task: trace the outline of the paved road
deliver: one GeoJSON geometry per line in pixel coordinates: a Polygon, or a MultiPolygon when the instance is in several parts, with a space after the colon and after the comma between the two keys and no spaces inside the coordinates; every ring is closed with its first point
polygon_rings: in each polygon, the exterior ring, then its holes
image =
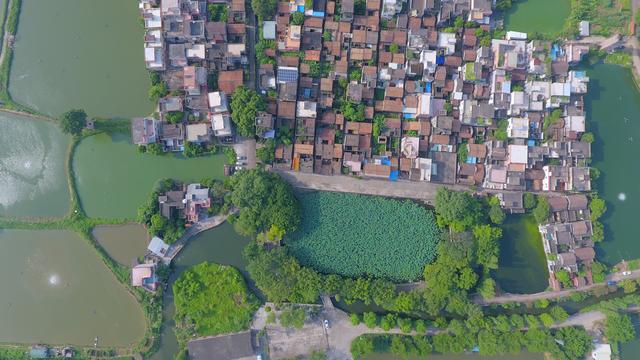
{"type": "MultiPolygon", "coordinates": [[[[443,187],[458,191],[467,191],[483,193],[508,193],[515,191],[501,190],[478,189],[460,185],[449,185],[426,182],[420,182],[404,180],[392,181],[382,179],[366,178],[359,178],[341,175],[329,176],[274,169],[273,171],[277,172],[294,187],[305,189],[352,193],[421,200],[430,203],[434,200],[438,188],[443,187]]],[[[537,194],[547,196],[557,196],[563,194],[552,192],[543,192],[537,194]]]]}
{"type": "MultiPolygon", "coordinates": [[[[434,200],[437,189],[444,185],[425,182],[415,182],[403,181],[391,182],[387,180],[370,179],[368,178],[363,179],[347,176],[328,176],[289,171],[273,170],[278,172],[282,177],[295,187],[307,189],[375,195],[423,200],[428,202],[434,200]]],[[[468,190],[470,188],[456,185],[447,186],[457,190],[468,190]]]]}
{"type": "Polygon", "coordinates": [[[607,276],[605,282],[585,286],[575,289],[570,289],[558,291],[548,291],[532,294],[509,294],[509,293],[501,295],[489,300],[485,300],[480,298],[475,299],[476,303],[483,305],[498,304],[502,304],[510,302],[531,302],[544,299],[554,299],[566,297],[576,292],[582,292],[605,286],[608,281],[614,281],[618,282],[627,279],[640,279],[640,270],[633,270],[630,275],[624,275],[620,272],[614,273],[607,276]]]}

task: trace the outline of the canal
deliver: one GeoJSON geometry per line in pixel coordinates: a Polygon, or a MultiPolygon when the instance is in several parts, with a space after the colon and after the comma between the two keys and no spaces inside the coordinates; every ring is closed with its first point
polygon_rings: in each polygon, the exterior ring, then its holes
{"type": "Polygon", "coordinates": [[[132,145],[130,135],[117,133],[112,135],[103,133],[83,139],[77,148],[73,161],[77,186],[83,209],[90,217],[113,218],[135,218],[138,208],[148,197],[157,181],[164,178],[172,178],[187,181],[199,181],[206,177],[222,178],[224,157],[219,155],[185,159],[180,155],[171,154],[160,156],[139,153],[136,147],[132,145]]]}
{"type": "Polygon", "coordinates": [[[601,219],[605,227],[605,241],[597,245],[597,259],[611,265],[623,259],[640,258],[640,242],[637,241],[636,216],[640,211],[640,189],[637,182],[640,177],[640,169],[637,165],[639,152],[637,146],[640,142],[640,93],[636,90],[630,70],[616,65],[600,64],[585,69],[590,78],[589,91],[585,105],[588,118],[588,129],[596,135],[592,148],[592,165],[602,172],[594,187],[607,204],[607,211],[601,219]]]}
{"type": "Polygon", "coordinates": [[[144,32],[139,20],[138,2],[129,0],[61,0],[51,1],[23,0],[11,69],[9,90],[14,100],[50,116],[57,116],[72,108],[84,108],[90,116],[119,117],[143,116],[153,112],[153,105],[146,96],[150,83],[145,67],[142,44],[144,32]]]}
{"type": "Polygon", "coordinates": [[[213,229],[204,232],[191,239],[188,244],[174,260],[172,265],[173,271],[169,283],[168,291],[164,295],[163,321],[160,350],[151,357],[152,360],[173,360],[178,348],[177,342],[174,331],[175,324],[174,319],[175,309],[173,301],[172,284],[184,271],[193,266],[206,261],[233,266],[241,271],[247,277],[244,271],[246,263],[242,255],[243,248],[249,243],[250,239],[239,235],[234,231],[233,226],[226,222],[213,229]]]}
{"type": "Polygon", "coordinates": [[[101,226],[94,228],[93,233],[96,240],[112,259],[124,266],[131,267],[137,259],[145,255],[150,238],[146,229],[143,225],[132,223],[132,224],[101,226]]]}
{"type": "Polygon", "coordinates": [[[570,12],[570,0],[514,0],[510,9],[506,11],[504,18],[504,26],[506,30],[530,33],[536,32],[544,35],[550,38],[558,36],[563,29],[565,21],[570,12]]]}
{"type": "Polygon", "coordinates": [[[66,152],[70,141],[69,137],[62,134],[54,123],[33,119],[4,112],[0,112],[0,143],[2,147],[0,151],[0,216],[7,217],[63,217],[69,210],[69,195],[65,168],[66,152]]]}
{"type": "Polygon", "coordinates": [[[145,331],[145,321],[143,313],[135,298],[129,293],[102,262],[95,251],[87,242],[74,233],[63,231],[0,230],[0,283],[3,289],[0,294],[0,343],[35,343],[68,344],[91,347],[98,336],[100,347],[127,346],[141,340],[145,331]]]}
{"type": "Polygon", "coordinates": [[[531,214],[524,215],[509,215],[502,227],[503,235],[500,241],[500,250],[499,267],[492,275],[502,290],[509,293],[528,294],[543,291],[548,287],[548,273],[542,241],[535,220],[531,214]]]}

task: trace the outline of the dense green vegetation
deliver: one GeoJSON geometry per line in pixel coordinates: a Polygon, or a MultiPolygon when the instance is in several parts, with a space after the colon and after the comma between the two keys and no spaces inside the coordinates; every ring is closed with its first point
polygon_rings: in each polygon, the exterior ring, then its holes
{"type": "Polygon", "coordinates": [[[609,36],[615,33],[626,35],[628,32],[628,25],[631,19],[631,0],[571,0],[571,12],[565,23],[565,34],[568,36],[576,36],[578,33],[578,25],[580,21],[585,20],[590,21],[590,35],[596,35],[609,36]]]}
{"type": "Polygon", "coordinates": [[[479,327],[472,330],[461,327],[449,331],[454,334],[440,333],[430,337],[422,336],[390,335],[364,335],[357,338],[351,343],[351,351],[354,359],[360,359],[365,355],[374,352],[390,353],[401,357],[414,356],[426,356],[434,352],[444,354],[451,353],[458,354],[477,346],[481,355],[517,354],[523,350],[530,352],[548,352],[557,360],[581,359],[592,348],[591,339],[584,329],[571,327],[554,330],[541,330],[535,329],[524,332],[520,331],[502,331],[492,328],[483,328],[479,327]]]}
{"type": "Polygon", "coordinates": [[[299,195],[303,217],[300,229],[287,238],[286,244],[290,251],[303,265],[311,267],[323,273],[332,273],[353,277],[367,275],[399,281],[415,280],[419,278],[425,265],[434,260],[439,232],[432,212],[413,202],[350,194],[323,192],[314,192],[299,195]]]}
{"type": "Polygon", "coordinates": [[[183,327],[193,328],[194,333],[201,336],[216,335],[221,333],[234,332],[248,329],[254,312],[258,307],[257,302],[248,290],[241,273],[232,267],[205,262],[195,266],[183,273],[175,282],[173,286],[176,310],[176,323],[183,327]]]}
{"type": "Polygon", "coordinates": [[[257,112],[266,110],[266,104],[262,96],[258,94],[255,90],[249,89],[244,86],[239,86],[232,95],[231,103],[230,104],[232,116],[232,120],[235,124],[238,132],[241,136],[250,137],[255,137],[255,123],[257,112]]]}
{"type": "Polygon", "coordinates": [[[276,174],[257,169],[242,171],[234,175],[229,181],[229,185],[232,190],[229,196],[229,203],[239,209],[239,215],[230,218],[237,231],[244,235],[255,235],[259,233],[266,232],[273,228],[290,234],[296,230],[300,222],[300,207],[289,184],[276,174]]]}
{"type": "Polygon", "coordinates": [[[255,13],[258,18],[259,22],[273,18],[275,14],[278,7],[278,0],[251,0],[251,6],[255,13]]]}
{"type": "Polygon", "coordinates": [[[87,115],[84,110],[80,109],[73,109],[68,111],[61,115],[59,119],[59,123],[61,130],[65,133],[70,134],[76,136],[80,134],[86,125],[86,121],[87,115]]]}

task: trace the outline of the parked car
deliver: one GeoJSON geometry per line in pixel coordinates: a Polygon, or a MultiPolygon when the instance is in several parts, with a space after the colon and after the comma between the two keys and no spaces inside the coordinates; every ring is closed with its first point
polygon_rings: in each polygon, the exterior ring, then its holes
{"type": "Polygon", "coordinates": [[[627,276],[631,275],[631,272],[629,271],[623,271],[622,274],[623,276],[627,276]]]}
{"type": "Polygon", "coordinates": [[[617,285],[617,282],[612,280],[608,280],[610,281],[607,281],[607,285],[609,286],[613,286],[617,285]]]}
{"type": "Polygon", "coordinates": [[[247,157],[245,156],[238,156],[237,159],[240,160],[247,160],[247,157]]]}

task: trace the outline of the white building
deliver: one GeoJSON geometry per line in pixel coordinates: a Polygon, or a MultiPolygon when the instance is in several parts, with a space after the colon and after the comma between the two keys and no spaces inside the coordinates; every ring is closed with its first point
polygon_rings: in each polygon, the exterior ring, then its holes
{"type": "Polygon", "coordinates": [[[513,117],[508,119],[507,134],[509,138],[520,138],[524,139],[528,138],[529,134],[529,122],[527,118],[513,117]]]}

